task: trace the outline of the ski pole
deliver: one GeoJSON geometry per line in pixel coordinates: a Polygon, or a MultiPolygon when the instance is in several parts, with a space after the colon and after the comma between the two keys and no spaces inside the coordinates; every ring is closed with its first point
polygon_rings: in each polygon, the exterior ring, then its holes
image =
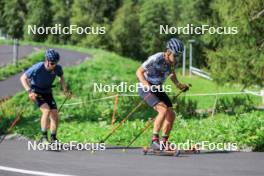
{"type": "Polygon", "coordinates": [[[21,118],[22,115],[26,108],[25,106],[24,108],[20,109],[20,110],[17,114],[16,118],[15,119],[12,123],[11,125],[8,129],[6,133],[7,134],[2,135],[0,139],[0,144],[1,144],[7,135],[10,134],[17,123],[21,118]]]}
{"type": "MultiPolygon", "coordinates": [[[[143,104],[143,100],[127,115],[111,132],[105,137],[105,139],[100,141],[99,143],[103,143],[110,137],[114,134],[116,130],[120,128],[125,121],[127,121],[131,114],[133,114],[136,109],[137,109],[143,104]]],[[[180,91],[179,91],[176,96],[177,97],[183,92],[187,89],[185,89],[180,91]]],[[[150,93],[145,99],[148,99],[151,95],[150,93]]],[[[189,86],[190,88],[191,84],[189,84],[189,86]]]]}
{"type": "Polygon", "coordinates": [[[63,102],[60,106],[58,110],[58,114],[60,112],[63,106],[67,100],[71,98],[71,93],[70,93],[67,95],[66,96],[63,102]]]}
{"type": "MultiPolygon", "coordinates": [[[[155,118],[153,118],[149,120],[147,124],[134,138],[123,150],[124,151],[130,147],[141,135],[142,134],[151,126],[152,122],[154,122],[155,118]]],[[[185,91],[186,90],[180,90],[176,95],[177,98],[181,93],[185,91]]],[[[191,86],[191,84],[187,84],[189,85],[190,88],[191,86]]]]}
{"type": "Polygon", "coordinates": [[[113,129],[112,130],[104,139],[99,142],[99,143],[103,143],[110,137],[114,134],[117,129],[119,129],[124,122],[127,121],[130,116],[143,104],[143,101],[141,101],[127,116],[113,129]]]}
{"type": "Polygon", "coordinates": [[[130,147],[141,135],[142,134],[151,126],[155,119],[156,118],[151,118],[147,123],[145,126],[134,138],[123,150],[124,151],[130,147]]]}

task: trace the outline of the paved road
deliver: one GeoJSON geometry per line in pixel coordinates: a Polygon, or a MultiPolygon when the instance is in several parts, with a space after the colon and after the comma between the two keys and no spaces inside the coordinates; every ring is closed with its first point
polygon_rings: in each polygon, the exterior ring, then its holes
{"type": "MultiPolygon", "coordinates": [[[[12,76],[3,81],[0,81],[0,99],[5,97],[13,95],[17,92],[23,90],[23,89],[20,83],[19,78],[22,73],[19,73],[19,74],[12,76]]],[[[65,67],[66,66],[76,65],[79,64],[86,59],[90,57],[87,54],[83,53],[76,52],[62,49],[56,49],[60,54],[61,55],[61,59],[60,64],[65,67]]],[[[5,48],[7,46],[4,46],[0,45],[0,51],[2,50],[1,47],[5,48]]],[[[24,47],[19,50],[24,51],[24,47]]],[[[32,48],[31,48],[32,50],[34,49],[32,48]]],[[[26,54],[26,51],[25,52],[26,54]]]]}
{"type": "Polygon", "coordinates": [[[31,151],[27,150],[27,141],[7,140],[0,144],[0,175],[9,176],[24,175],[14,171],[14,169],[22,169],[31,172],[36,171],[47,174],[47,173],[72,175],[111,176],[123,175],[130,176],[140,175],[149,176],[170,176],[174,175],[187,176],[221,176],[225,175],[230,176],[264,176],[264,153],[241,153],[243,152],[235,153],[201,154],[185,154],[180,157],[162,156],[143,156],[140,149],[132,149],[125,153],[118,149],[110,149],[92,154],[87,151],[63,151],[59,152],[43,151],[31,151]]]}
{"type": "MultiPolygon", "coordinates": [[[[5,64],[12,63],[13,55],[13,46],[11,45],[0,45],[0,66],[7,65],[5,64]]],[[[18,57],[20,59],[32,53],[37,51],[37,48],[29,46],[19,46],[18,57]]]]}

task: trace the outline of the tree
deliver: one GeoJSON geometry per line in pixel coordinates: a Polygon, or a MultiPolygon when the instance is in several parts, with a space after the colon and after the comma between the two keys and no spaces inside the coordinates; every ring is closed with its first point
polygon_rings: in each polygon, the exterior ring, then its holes
{"type": "Polygon", "coordinates": [[[143,53],[143,56],[146,57],[156,52],[163,51],[165,48],[167,40],[171,37],[170,35],[166,35],[166,34],[161,35],[159,29],[160,29],[160,25],[171,25],[170,17],[171,13],[171,11],[170,7],[165,0],[155,0],[151,2],[145,0],[140,9],[139,20],[140,18],[141,36],[141,45],[143,53]]]}
{"type": "Polygon", "coordinates": [[[0,11],[0,29],[4,27],[5,26],[5,22],[3,17],[4,13],[4,2],[5,4],[4,0],[0,0],[0,7],[2,7],[2,9],[0,11]]]}
{"type": "Polygon", "coordinates": [[[3,23],[1,23],[5,25],[2,25],[3,32],[7,34],[13,38],[19,39],[23,37],[23,29],[26,13],[27,13],[26,4],[24,0],[5,0],[5,1],[1,3],[4,3],[4,11],[0,13],[3,13],[3,23]]]}
{"type": "MultiPolygon", "coordinates": [[[[173,15],[171,16],[172,20],[173,26],[184,27],[188,24],[192,25],[191,24],[196,27],[198,26],[202,26],[204,24],[208,24],[208,19],[210,19],[211,18],[212,10],[210,6],[213,0],[176,0],[172,2],[173,10],[173,15]]],[[[206,43],[202,40],[203,36],[202,35],[194,34],[180,34],[180,38],[184,41],[186,50],[188,52],[188,40],[192,39],[196,41],[193,44],[193,64],[195,67],[202,68],[207,66],[206,55],[203,49],[212,47],[212,44],[206,45],[206,43]]],[[[189,56],[187,53],[187,59],[189,56]]]]}
{"type": "MultiPolygon", "coordinates": [[[[53,15],[52,20],[52,26],[54,26],[56,24],[61,24],[61,27],[69,27],[70,25],[71,9],[73,2],[73,0],[52,0],[51,3],[51,10],[53,15]]],[[[66,44],[70,38],[70,35],[68,34],[61,34],[59,35],[49,35],[49,41],[53,43],[61,43],[66,44]]]]}
{"type": "Polygon", "coordinates": [[[72,15],[70,20],[72,25],[73,24],[82,27],[97,26],[106,27],[108,30],[105,35],[87,35],[83,34],[83,35],[76,34],[72,35],[71,39],[72,43],[77,44],[75,43],[80,43],[85,46],[91,47],[110,48],[110,44],[109,37],[108,35],[110,25],[114,18],[114,15],[116,11],[120,6],[121,4],[121,0],[100,0],[102,1],[94,0],[75,0],[72,7],[72,15]]]}
{"type": "Polygon", "coordinates": [[[227,82],[243,84],[244,88],[254,85],[264,86],[264,56],[263,47],[264,19],[262,18],[251,20],[254,15],[259,12],[264,5],[263,1],[254,0],[250,1],[242,0],[236,0],[231,2],[227,0],[217,0],[211,5],[214,12],[213,18],[218,20],[212,20],[214,26],[223,26],[238,27],[238,34],[221,36],[213,35],[207,37],[211,43],[218,43],[215,50],[207,50],[207,55],[210,66],[211,73],[216,81],[221,84],[227,82]]]}
{"type": "Polygon", "coordinates": [[[37,27],[50,27],[52,23],[52,17],[51,8],[50,10],[51,5],[50,0],[35,0],[33,1],[29,1],[27,5],[28,7],[28,12],[25,26],[24,35],[27,40],[40,41],[44,41],[47,39],[48,35],[49,34],[43,33],[45,34],[29,34],[28,31],[28,25],[34,25],[37,27]]]}
{"type": "Polygon", "coordinates": [[[112,25],[111,34],[112,43],[114,51],[115,51],[123,55],[129,56],[135,58],[140,58],[141,56],[140,37],[141,39],[140,32],[140,27],[138,13],[138,6],[133,4],[133,2],[129,1],[128,1],[116,12],[116,17],[112,25]]]}

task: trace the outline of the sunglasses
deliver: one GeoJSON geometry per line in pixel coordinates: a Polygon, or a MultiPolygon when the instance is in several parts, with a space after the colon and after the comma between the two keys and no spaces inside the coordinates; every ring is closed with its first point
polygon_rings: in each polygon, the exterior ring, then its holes
{"type": "Polygon", "coordinates": [[[54,62],[50,62],[50,65],[54,66],[55,65],[58,63],[54,62]]]}
{"type": "Polygon", "coordinates": [[[179,57],[183,54],[178,53],[177,54],[173,54],[174,57],[179,57]]]}

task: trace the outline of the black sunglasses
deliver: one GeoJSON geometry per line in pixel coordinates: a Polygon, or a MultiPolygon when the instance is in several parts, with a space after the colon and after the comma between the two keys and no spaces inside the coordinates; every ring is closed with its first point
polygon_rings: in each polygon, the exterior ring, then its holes
{"type": "Polygon", "coordinates": [[[58,63],[54,62],[50,62],[50,65],[56,65],[58,63]]]}
{"type": "Polygon", "coordinates": [[[179,57],[183,54],[178,53],[177,54],[173,54],[174,57],[179,57]]]}

